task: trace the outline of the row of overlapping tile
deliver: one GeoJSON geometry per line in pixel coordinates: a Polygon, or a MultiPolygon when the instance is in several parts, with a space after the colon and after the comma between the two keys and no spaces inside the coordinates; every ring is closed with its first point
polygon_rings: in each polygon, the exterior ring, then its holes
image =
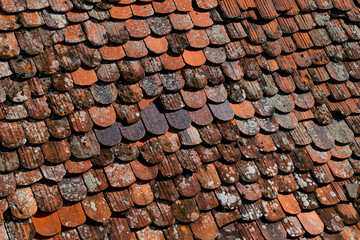
{"type": "Polygon", "coordinates": [[[234,239],[242,237],[249,239],[271,239],[308,236],[326,239],[356,239],[360,237],[357,195],[360,151],[359,124],[359,52],[358,3],[350,0],[283,1],[279,0],[197,1],[112,1],[106,2],[90,0],[2,0],[0,19],[0,69],[0,96],[2,121],[0,125],[1,156],[0,203],[4,218],[0,230],[3,239],[25,239],[48,237],[55,239],[170,239],[234,239]]]}

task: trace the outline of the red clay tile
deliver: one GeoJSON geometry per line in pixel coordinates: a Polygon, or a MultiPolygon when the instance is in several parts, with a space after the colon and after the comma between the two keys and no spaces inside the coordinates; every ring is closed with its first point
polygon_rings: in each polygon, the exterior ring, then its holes
{"type": "Polygon", "coordinates": [[[149,4],[135,4],[131,5],[131,9],[134,15],[134,16],[141,17],[149,17],[153,15],[154,13],[154,11],[152,6],[149,2],[149,4]]]}
{"type": "Polygon", "coordinates": [[[40,210],[44,212],[53,212],[59,210],[62,206],[63,202],[59,191],[57,187],[57,185],[49,185],[40,183],[36,183],[31,186],[32,190],[39,209],[40,210]]]}
{"type": "Polygon", "coordinates": [[[131,58],[140,58],[146,56],[148,53],[148,51],[145,45],[143,40],[132,40],[130,41],[129,41],[123,45],[126,55],[131,58]]]}
{"type": "Polygon", "coordinates": [[[1,30],[14,30],[20,27],[20,24],[17,22],[18,18],[14,15],[1,15],[0,18],[1,22],[0,27],[1,30]]]}
{"type": "Polygon", "coordinates": [[[196,27],[209,27],[214,24],[213,20],[211,19],[210,14],[209,12],[202,12],[193,10],[189,12],[192,21],[196,27]]]}
{"type": "Polygon", "coordinates": [[[178,200],[174,202],[171,206],[173,210],[174,215],[177,220],[181,222],[192,222],[199,218],[200,214],[199,210],[196,205],[196,203],[194,199],[184,199],[182,200],[178,200]]]}
{"type": "Polygon", "coordinates": [[[17,189],[17,190],[9,195],[7,199],[9,204],[10,209],[12,213],[16,218],[21,219],[26,219],[34,215],[37,211],[37,205],[33,194],[29,186],[25,188],[17,189]]]}
{"type": "Polygon", "coordinates": [[[296,168],[303,171],[307,171],[311,170],[314,166],[312,159],[311,159],[306,150],[304,147],[300,147],[302,148],[296,148],[293,152],[289,154],[289,156],[293,162],[296,168]]]}
{"type": "Polygon", "coordinates": [[[337,145],[329,151],[334,158],[339,159],[346,159],[350,157],[352,153],[352,151],[349,145],[341,146],[337,145]]]}
{"type": "Polygon", "coordinates": [[[82,135],[75,135],[69,139],[70,147],[71,151],[73,155],[74,156],[78,158],[83,159],[95,156],[96,155],[100,152],[100,147],[98,142],[93,131],[90,131],[82,135]]]}
{"type": "Polygon", "coordinates": [[[76,50],[78,51],[80,59],[82,63],[89,67],[95,67],[99,65],[101,60],[102,60],[100,52],[97,48],[93,48],[89,47],[82,43],[76,45],[76,50]]]}
{"type": "Polygon", "coordinates": [[[195,67],[203,65],[205,63],[206,59],[203,52],[200,50],[184,50],[182,56],[185,62],[186,63],[191,66],[193,66],[195,67]]]}
{"type": "Polygon", "coordinates": [[[47,161],[57,164],[58,163],[64,162],[70,158],[71,154],[68,141],[66,139],[59,141],[49,141],[42,145],[41,144],[41,149],[44,156],[47,161]]]}
{"type": "Polygon", "coordinates": [[[134,203],[140,206],[145,206],[153,202],[154,198],[154,196],[151,189],[149,184],[147,183],[143,184],[139,183],[135,183],[131,185],[128,190],[134,203]]]}
{"type": "Polygon", "coordinates": [[[282,222],[282,223],[288,234],[289,235],[292,237],[298,237],[302,236],[305,232],[299,221],[296,217],[288,216],[290,217],[286,217],[282,222]]]}
{"type": "Polygon", "coordinates": [[[104,46],[99,49],[102,57],[105,60],[110,60],[108,61],[114,60],[118,60],[123,58],[124,56],[125,58],[125,53],[123,47],[121,46],[109,45],[105,45],[107,46],[104,46]]]}
{"type": "Polygon", "coordinates": [[[168,14],[174,12],[176,10],[176,6],[173,1],[174,0],[166,0],[166,1],[159,3],[161,2],[153,2],[152,4],[154,9],[156,13],[164,14],[168,14]]]}
{"type": "Polygon", "coordinates": [[[144,41],[148,49],[152,52],[156,54],[161,54],[166,52],[168,48],[168,43],[165,37],[158,37],[148,36],[144,41]]]}
{"type": "Polygon", "coordinates": [[[315,124],[315,123],[311,121],[306,121],[308,122],[304,122],[304,126],[306,127],[316,146],[324,150],[328,150],[334,147],[334,139],[331,135],[327,128],[323,126],[319,126],[315,124]]]}
{"type": "Polygon", "coordinates": [[[121,190],[115,191],[105,192],[105,196],[108,202],[110,209],[114,212],[121,212],[126,210],[130,208],[134,205],[132,201],[129,193],[127,189],[123,190],[121,190]]]}
{"type": "Polygon", "coordinates": [[[83,207],[85,214],[91,219],[97,222],[104,223],[108,222],[109,219],[111,215],[111,211],[106,201],[102,192],[95,195],[89,196],[84,199],[81,203],[83,207]]]}
{"type": "Polygon", "coordinates": [[[106,177],[102,169],[91,169],[86,172],[82,174],[83,179],[86,186],[88,190],[88,192],[92,193],[96,193],[104,190],[108,188],[108,184],[106,178],[106,177]]]}
{"type": "MultiPolygon", "coordinates": [[[[89,18],[87,12],[83,12],[80,10],[76,9],[72,9],[72,10],[66,13],[67,22],[68,21],[72,23],[76,23],[88,20],[89,18]]],[[[47,2],[47,0],[42,0],[45,1],[47,2]]],[[[29,9],[29,4],[28,7],[29,9]]]]}
{"type": "Polygon", "coordinates": [[[131,208],[125,213],[126,219],[127,217],[128,223],[130,228],[141,228],[149,225],[152,221],[149,214],[146,209],[147,208],[131,208]]]}
{"type": "Polygon", "coordinates": [[[70,228],[79,226],[83,224],[86,220],[86,217],[81,205],[81,203],[74,203],[76,204],[68,205],[64,206],[57,212],[62,226],[66,227],[70,227],[70,228]]]}
{"type": "Polygon", "coordinates": [[[148,166],[141,163],[140,161],[136,160],[130,163],[131,168],[135,176],[139,179],[146,181],[154,179],[157,176],[158,172],[158,166],[156,165],[152,166],[148,166]]]}
{"type": "Polygon", "coordinates": [[[323,223],[315,211],[311,211],[313,212],[304,213],[304,212],[297,215],[298,218],[306,231],[312,235],[317,235],[324,231],[324,225],[323,223]]]}
{"type": "Polygon", "coordinates": [[[138,20],[130,19],[125,22],[126,29],[128,30],[130,37],[137,38],[143,38],[150,34],[150,29],[147,22],[144,20],[138,20]]]}
{"type": "Polygon", "coordinates": [[[109,181],[111,187],[125,187],[130,185],[136,181],[136,179],[131,169],[129,164],[123,164],[113,163],[104,168],[105,173],[109,181]],[[123,174],[118,174],[121,172],[123,174]],[[126,176],[126,178],[123,177],[126,176]]]}
{"type": "Polygon", "coordinates": [[[43,236],[52,236],[60,232],[61,230],[61,223],[57,212],[51,213],[50,214],[44,213],[39,212],[31,218],[37,233],[43,236]]]}
{"type": "Polygon", "coordinates": [[[242,133],[248,136],[254,136],[259,133],[260,129],[257,119],[254,117],[252,117],[246,120],[235,120],[238,127],[241,133],[242,133]]]}
{"type": "Polygon", "coordinates": [[[124,5],[126,6],[122,5],[124,6],[113,6],[109,11],[110,14],[112,18],[117,19],[119,19],[124,20],[129,18],[132,17],[132,12],[130,6],[124,5]]]}
{"type": "Polygon", "coordinates": [[[108,36],[107,36],[105,27],[93,21],[89,20],[87,21],[82,23],[82,27],[83,27],[85,34],[86,32],[87,37],[91,44],[97,47],[99,47],[105,45],[108,41],[108,36]]]}
{"type": "Polygon", "coordinates": [[[94,106],[88,110],[90,115],[92,119],[95,124],[102,127],[106,127],[110,126],[115,123],[116,118],[116,114],[114,108],[111,106],[113,105],[110,105],[106,107],[100,107],[94,106]]]}
{"type": "Polygon", "coordinates": [[[319,164],[325,163],[329,161],[331,157],[331,155],[329,151],[325,151],[320,149],[317,149],[310,145],[306,146],[306,148],[309,155],[314,162],[321,163],[319,164]]]}
{"type": "Polygon", "coordinates": [[[64,163],[66,169],[68,173],[73,174],[79,174],[85,172],[91,168],[92,166],[91,162],[88,160],[79,162],[70,160],[69,160],[64,163]]]}

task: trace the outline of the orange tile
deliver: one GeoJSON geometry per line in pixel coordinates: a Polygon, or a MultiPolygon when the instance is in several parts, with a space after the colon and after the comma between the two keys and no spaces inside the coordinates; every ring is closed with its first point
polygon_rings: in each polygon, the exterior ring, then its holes
{"type": "Polygon", "coordinates": [[[1,14],[0,17],[0,29],[3,30],[12,30],[16,29],[20,27],[20,24],[17,22],[18,18],[14,15],[7,15],[1,14]]]}
{"type": "Polygon", "coordinates": [[[203,213],[200,216],[196,221],[190,224],[190,227],[195,237],[199,239],[215,239],[219,231],[218,230],[217,226],[213,217],[210,211],[209,212],[203,213]]]}
{"type": "Polygon", "coordinates": [[[111,17],[115,19],[119,19],[123,20],[132,17],[132,12],[130,6],[113,6],[109,11],[111,17]]]}
{"type": "Polygon", "coordinates": [[[194,10],[189,13],[192,20],[192,21],[196,27],[208,27],[214,24],[214,23],[210,16],[210,12],[199,12],[194,10]]]}
{"type": "Polygon", "coordinates": [[[275,151],[276,149],[276,147],[270,135],[266,135],[259,133],[254,138],[257,143],[259,148],[260,148],[260,151],[269,152],[275,151]]]}
{"type": "Polygon", "coordinates": [[[205,55],[204,54],[202,50],[187,50],[185,49],[182,55],[183,58],[186,64],[190,65],[195,67],[203,65],[206,61],[205,55]]]}
{"type": "Polygon", "coordinates": [[[153,1],[152,4],[154,9],[157,13],[164,14],[168,14],[174,12],[176,10],[176,6],[173,1],[174,0],[165,0],[161,2],[153,1]]]}
{"type": "Polygon", "coordinates": [[[121,58],[125,57],[125,53],[123,48],[122,46],[110,45],[105,45],[99,49],[102,57],[102,59],[107,60],[109,61],[123,59],[121,58]]]}
{"type": "Polygon", "coordinates": [[[246,100],[242,102],[237,104],[231,103],[230,104],[236,116],[241,118],[244,119],[248,119],[255,115],[255,110],[251,102],[246,100]]]}
{"type": "Polygon", "coordinates": [[[142,184],[144,183],[133,183],[129,188],[129,192],[134,203],[140,206],[145,206],[153,202],[154,198],[154,196],[149,184],[148,183],[142,184]]]}
{"type": "Polygon", "coordinates": [[[164,68],[164,69],[169,70],[177,70],[182,68],[186,65],[185,64],[182,57],[180,56],[176,56],[170,55],[167,53],[165,53],[160,56],[160,59],[164,68]]]}
{"type": "Polygon", "coordinates": [[[90,115],[92,119],[95,124],[102,127],[106,127],[110,126],[115,123],[116,119],[116,114],[114,109],[112,105],[108,105],[110,106],[102,107],[94,106],[88,110],[90,115]]]}
{"type": "Polygon", "coordinates": [[[37,233],[43,236],[52,236],[60,232],[61,230],[61,223],[57,212],[54,212],[49,214],[41,213],[39,212],[31,218],[34,225],[37,233]]]}
{"type": "Polygon", "coordinates": [[[154,12],[153,8],[151,4],[132,4],[131,7],[132,11],[134,15],[134,16],[141,17],[149,17],[153,15],[154,13],[154,12]]]}
{"type": "Polygon", "coordinates": [[[280,203],[285,212],[292,215],[295,215],[301,212],[301,209],[293,194],[286,195],[280,194],[278,196],[278,200],[280,203]]]}
{"type": "Polygon", "coordinates": [[[43,18],[40,12],[23,12],[18,15],[22,25],[27,28],[31,28],[38,27],[44,24],[45,23],[43,18]]]}
{"type": "Polygon", "coordinates": [[[190,0],[174,0],[174,2],[178,11],[184,12],[188,12],[192,10],[192,1],[190,0]]]}
{"type": "Polygon", "coordinates": [[[95,195],[89,196],[86,197],[81,203],[86,214],[89,218],[95,221],[101,223],[107,223],[112,213],[106,201],[102,192],[95,195]]]}
{"type": "Polygon", "coordinates": [[[194,25],[190,18],[189,14],[188,14],[173,13],[169,15],[170,22],[171,22],[174,29],[179,30],[188,30],[194,27],[194,25]]]}
{"type": "Polygon", "coordinates": [[[79,202],[72,205],[65,205],[59,210],[58,211],[59,218],[62,225],[62,226],[72,228],[82,225],[86,220],[86,216],[84,212],[80,202],[79,202]]]}
{"type": "Polygon", "coordinates": [[[89,160],[79,162],[77,161],[76,161],[69,160],[64,163],[65,167],[66,168],[68,173],[73,174],[79,174],[85,172],[91,168],[92,166],[91,161],[89,160]]]}
{"type": "Polygon", "coordinates": [[[146,56],[148,53],[148,51],[145,45],[143,40],[131,40],[124,44],[123,47],[127,56],[131,58],[140,58],[146,56]]]}
{"type": "Polygon", "coordinates": [[[205,31],[206,30],[198,29],[191,29],[191,30],[186,32],[186,36],[191,47],[196,48],[203,48],[207,47],[210,43],[210,42],[205,31]]]}
{"type": "Polygon", "coordinates": [[[303,212],[297,215],[297,217],[306,231],[310,234],[313,235],[317,235],[323,232],[324,230],[324,225],[323,223],[315,211],[311,211],[313,212],[303,212]]]}
{"type": "Polygon", "coordinates": [[[166,52],[168,48],[168,43],[165,37],[158,37],[148,36],[144,41],[148,49],[152,52],[157,54],[161,54],[166,52]]]}
{"type": "Polygon", "coordinates": [[[143,38],[150,34],[151,32],[148,24],[146,20],[142,20],[130,19],[125,22],[125,24],[126,28],[129,33],[130,36],[136,38],[143,38]]]}
{"type": "Polygon", "coordinates": [[[153,239],[160,240],[165,240],[164,234],[163,233],[161,229],[151,228],[148,226],[142,229],[143,230],[138,230],[136,233],[137,238],[143,240],[155,240],[153,239]]]}
{"type": "Polygon", "coordinates": [[[91,69],[90,70],[86,69],[80,67],[79,69],[71,73],[73,79],[76,85],[77,84],[83,86],[88,86],[98,81],[95,71],[91,69]]]}
{"type": "Polygon", "coordinates": [[[68,43],[78,43],[86,40],[86,36],[82,29],[82,28],[80,24],[75,24],[77,25],[71,25],[65,28],[64,32],[65,40],[68,43]]]}
{"type": "Polygon", "coordinates": [[[209,10],[214,8],[218,6],[218,1],[216,0],[205,0],[207,1],[201,0],[196,0],[196,3],[198,7],[202,9],[209,10]]]}
{"type": "Polygon", "coordinates": [[[329,161],[331,157],[330,151],[326,151],[316,148],[318,149],[314,149],[311,145],[307,145],[306,148],[306,150],[313,161],[321,164],[329,161]]]}
{"type": "Polygon", "coordinates": [[[11,212],[16,218],[21,219],[26,219],[32,216],[37,212],[38,208],[37,209],[37,204],[32,191],[30,187],[25,187],[27,188],[19,188],[8,196],[7,199],[11,212]]]}

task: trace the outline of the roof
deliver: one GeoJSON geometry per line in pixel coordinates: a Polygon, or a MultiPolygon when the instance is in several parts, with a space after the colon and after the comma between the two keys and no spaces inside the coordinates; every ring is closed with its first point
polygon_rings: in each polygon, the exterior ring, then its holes
{"type": "Polygon", "coordinates": [[[47,239],[62,240],[85,239],[203,239],[257,239],[278,240],[287,238],[338,239],[360,239],[359,193],[360,155],[360,31],[359,27],[360,1],[346,0],[129,0],[0,0],[0,213],[0,239],[47,239]]]}

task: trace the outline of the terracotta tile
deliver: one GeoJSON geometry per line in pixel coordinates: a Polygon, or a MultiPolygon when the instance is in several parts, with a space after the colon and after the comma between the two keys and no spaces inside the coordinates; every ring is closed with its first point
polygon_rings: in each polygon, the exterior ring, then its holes
{"type": "Polygon", "coordinates": [[[108,188],[108,184],[106,178],[106,177],[102,169],[91,169],[86,172],[82,174],[83,179],[86,186],[88,190],[88,192],[92,193],[96,193],[104,190],[108,188]]]}
{"type": "MultiPolygon", "coordinates": [[[[16,184],[20,186],[25,186],[30,185],[42,179],[43,177],[40,170],[39,169],[35,169],[35,170],[26,171],[24,170],[20,171],[16,171],[14,172],[15,176],[16,184]]],[[[9,183],[11,183],[10,181],[9,183]]]]}
{"type": "Polygon", "coordinates": [[[248,136],[254,136],[259,133],[260,129],[257,119],[254,117],[252,117],[246,120],[235,120],[238,127],[241,133],[242,133],[248,136]]]}
{"type": "Polygon", "coordinates": [[[1,30],[14,30],[19,28],[20,26],[21,25],[17,22],[18,18],[14,15],[1,15],[0,18],[1,22],[0,27],[1,30]]]}
{"type": "Polygon", "coordinates": [[[264,214],[265,219],[271,222],[278,222],[284,219],[286,216],[280,205],[279,201],[275,199],[275,200],[270,201],[260,200],[260,204],[262,208],[262,210],[264,214]]]}
{"type": "Polygon", "coordinates": [[[71,154],[71,153],[68,141],[65,138],[64,140],[56,141],[49,141],[42,145],[41,146],[41,150],[46,160],[50,162],[55,164],[59,163],[64,162],[70,158],[71,154]]]}
{"type": "Polygon", "coordinates": [[[313,212],[304,213],[304,212],[297,215],[298,218],[306,231],[312,235],[317,235],[324,231],[324,224],[314,210],[313,212]]]}
{"type": "Polygon", "coordinates": [[[191,19],[193,23],[196,27],[209,27],[214,24],[213,20],[211,19],[210,14],[209,12],[202,12],[194,10],[193,10],[189,12],[191,19]]]}
{"type": "Polygon", "coordinates": [[[125,58],[125,53],[123,48],[122,46],[110,45],[105,45],[99,49],[101,53],[102,58],[105,60],[110,60],[108,61],[114,60],[118,60],[123,58],[124,56],[125,58]]]}
{"type": "Polygon", "coordinates": [[[168,48],[168,42],[167,42],[165,37],[158,37],[148,36],[144,41],[148,49],[152,52],[156,54],[161,54],[166,52],[168,48]]]}
{"type": "Polygon", "coordinates": [[[224,1],[222,1],[218,3],[221,10],[225,17],[230,18],[237,18],[241,16],[241,11],[239,6],[236,1],[228,0],[224,1]]]}
{"type": "Polygon", "coordinates": [[[127,189],[123,190],[111,191],[104,193],[109,205],[110,209],[114,212],[121,212],[126,210],[130,208],[134,205],[132,201],[129,193],[127,189]]]}
{"type": "Polygon", "coordinates": [[[259,185],[261,190],[262,195],[267,199],[268,199],[272,200],[277,198],[278,193],[278,189],[277,182],[275,178],[269,179],[260,178],[258,182],[259,185]]]}
{"type": "Polygon", "coordinates": [[[164,53],[164,54],[160,56],[161,61],[164,69],[171,70],[177,70],[182,68],[186,65],[185,64],[181,56],[175,56],[169,55],[166,53],[164,53]]]}
{"type": "Polygon", "coordinates": [[[156,13],[164,14],[168,14],[175,11],[176,10],[176,6],[173,0],[167,0],[165,1],[160,3],[158,2],[153,2],[152,4],[154,9],[156,13]]]}
{"type": "MultiPolygon", "coordinates": [[[[108,84],[106,85],[99,83],[92,85],[90,89],[95,101],[96,101],[101,104],[107,105],[112,103],[115,102],[115,101],[117,97],[117,90],[115,86],[115,84],[108,84]]],[[[116,68],[116,67],[114,64],[113,66],[116,68]]]]}
{"type": "Polygon", "coordinates": [[[141,17],[149,17],[153,15],[154,13],[154,11],[152,6],[149,2],[149,4],[145,4],[139,5],[141,4],[135,4],[131,5],[131,9],[134,15],[134,16],[141,17]]]}
{"type": "Polygon", "coordinates": [[[326,127],[316,125],[315,123],[311,121],[306,121],[308,122],[304,122],[304,126],[306,127],[316,146],[324,150],[326,150],[331,149],[334,145],[334,140],[330,133],[327,129],[326,127]],[[320,139],[321,137],[321,141],[320,139]]]}
{"type": "Polygon", "coordinates": [[[137,178],[141,180],[146,181],[154,179],[157,176],[158,172],[158,166],[156,165],[152,166],[148,166],[141,163],[140,161],[136,160],[130,163],[131,168],[133,172],[136,177],[137,178]]]}
{"type": "Polygon", "coordinates": [[[299,221],[296,217],[288,216],[290,217],[286,217],[282,222],[283,225],[287,232],[289,236],[294,237],[298,237],[302,236],[305,232],[299,221]]]}
{"type": "Polygon", "coordinates": [[[136,181],[136,179],[131,169],[129,164],[124,164],[112,163],[104,168],[105,173],[108,180],[110,184],[110,186],[115,187],[124,187],[129,186],[136,181]],[[127,177],[125,179],[124,175],[125,176],[127,177]],[[123,174],[118,174],[121,173],[123,174]]]}
{"type": "MultiPolygon", "coordinates": [[[[89,18],[87,12],[82,12],[82,11],[75,8],[68,12],[66,14],[67,21],[71,22],[72,23],[76,23],[88,20],[89,18]]],[[[47,2],[49,1],[43,0],[47,2]]],[[[28,7],[29,9],[29,4],[28,7]]]]}
{"type": "Polygon", "coordinates": [[[186,63],[191,66],[193,66],[195,67],[203,65],[205,63],[206,59],[203,52],[200,50],[184,50],[182,56],[185,62],[186,63]]]}
{"type": "Polygon", "coordinates": [[[45,121],[49,131],[52,136],[59,139],[64,138],[70,135],[71,134],[71,130],[68,120],[67,122],[67,118],[47,118],[45,121]]]}
{"type": "Polygon", "coordinates": [[[110,14],[112,18],[116,19],[120,19],[122,20],[127,19],[131,17],[132,17],[132,12],[130,6],[124,5],[126,6],[122,5],[124,6],[113,6],[109,11],[110,14]]]}
{"type": "Polygon", "coordinates": [[[166,123],[164,115],[159,110],[158,106],[153,103],[150,103],[145,109],[141,111],[143,121],[145,126],[148,131],[156,135],[161,135],[168,131],[168,124],[166,123]],[[158,119],[155,122],[154,119],[158,119]]]}
{"type": "Polygon", "coordinates": [[[349,146],[350,145],[342,146],[337,145],[333,148],[332,148],[330,152],[332,156],[338,159],[345,159],[351,156],[352,152],[349,146]]]}
{"type": "Polygon", "coordinates": [[[162,175],[167,177],[171,177],[176,176],[182,173],[183,171],[183,170],[175,154],[169,154],[159,165],[159,169],[162,175]]]}
{"type": "Polygon", "coordinates": [[[150,185],[153,192],[155,198],[159,200],[164,200],[172,202],[176,201],[180,196],[179,195],[172,180],[170,179],[166,180],[154,180],[150,182],[150,185]]]}
{"type": "Polygon", "coordinates": [[[144,20],[138,20],[130,19],[125,22],[126,29],[128,30],[130,37],[139,38],[143,38],[150,34],[150,29],[147,22],[144,20]]]}
{"type": "Polygon", "coordinates": [[[94,70],[91,70],[80,68],[71,74],[75,84],[81,85],[82,86],[91,85],[96,82],[97,82],[97,78],[95,73],[94,70]]]}
{"type": "Polygon", "coordinates": [[[32,190],[39,209],[44,212],[53,212],[59,210],[62,206],[63,202],[59,191],[57,187],[57,185],[49,185],[40,183],[36,183],[31,186],[32,190]]]}
{"type": "MultiPolygon", "coordinates": [[[[228,212],[224,211],[220,211],[214,210],[212,212],[215,220],[220,229],[219,230],[219,234],[216,236],[220,237],[221,231],[222,230],[224,230],[224,225],[228,225],[230,223],[229,227],[231,225],[232,225],[231,223],[242,217],[242,215],[239,210],[235,209],[235,210],[228,212]]],[[[234,228],[235,229],[236,229],[235,225],[234,228]]],[[[242,210],[241,208],[240,210],[242,210]]]]}
{"type": "Polygon", "coordinates": [[[286,239],[286,231],[281,223],[282,222],[270,223],[266,223],[259,219],[256,222],[257,225],[264,237],[268,240],[276,238],[277,239],[286,239]]]}
{"type": "Polygon", "coordinates": [[[131,208],[125,213],[126,219],[127,217],[128,223],[130,228],[141,228],[149,225],[152,221],[149,214],[146,209],[147,208],[131,208]]]}
{"type": "Polygon", "coordinates": [[[338,199],[337,195],[331,185],[332,184],[328,184],[328,185],[321,187],[317,188],[315,192],[316,194],[316,196],[320,203],[321,203],[324,205],[333,205],[339,202],[339,197],[338,199]]]}
{"type": "Polygon", "coordinates": [[[54,12],[66,12],[72,9],[73,7],[73,6],[72,2],[70,2],[63,0],[48,0],[50,5],[50,6],[54,12]]]}
{"type": "Polygon", "coordinates": [[[49,214],[45,213],[41,213],[39,212],[31,218],[37,233],[43,236],[52,236],[60,232],[61,230],[61,225],[59,217],[57,212],[51,213],[49,214]]]}
{"type": "Polygon", "coordinates": [[[317,213],[324,224],[326,229],[332,232],[338,232],[342,231],[344,227],[344,223],[340,216],[339,215],[335,210],[334,208],[326,208],[324,209],[319,209],[318,208],[317,213]]]}
{"type": "Polygon", "coordinates": [[[271,117],[267,118],[258,118],[257,120],[259,125],[261,129],[262,130],[263,130],[267,133],[272,133],[276,132],[279,128],[279,126],[276,119],[277,118],[271,117]]]}
{"type": "Polygon", "coordinates": [[[40,168],[43,175],[45,179],[50,180],[55,182],[59,182],[62,180],[66,173],[66,170],[63,164],[53,165],[43,164],[40,168]]]}
{"type": "Polygon", "coordinates": [[[195,175],[196,174],[191,174],[187,173],[189,174],[177,176],[174,180],[174,183],[177,190],[180,195],[186,197],[195,197],[201,190],[201,186],[195,175]]]}
{"type": "Polygon", "coordinates": [[[82,63],[89,67],[93,67],[92,68],[97,66],[100,65],[100,61],[102,60],[100,51],[97,48],[93,48],[86,45],[82,43],[75,45],[82,63]]]}
{"type": "Polygon", "coordinates": [[[15,192],[11,193],[7,198],[9,205],[11,211],[14,216],[19,219],[26,219],[34,215],[37,211],[37,205],[33,194],[29,186],[25,188],[17,189],[16,188],[15,192]]]}
{"type": "Polygon", "coordinates": [[[90,161],[88,160],[79,162],[70,160],[69,160],[64,163],[66,169],[68,173],[73,174],[75,173],[76,174],[82,173],[86,171],[92,167],[92,165],[90,161]]]}
{"type": "Polygon", "coordinates": [[[130,41],[129,41],[123,45],[126,55],[131,58],[140,58],[146,56],[148,53],[148,51],[145,45],[143,40],[132,40],[130,41]]]}
{"type": "Polygon", "coordinates": [[[65,41],[69,43],[78,43],[86,40],[87,38],[85,34],[82,29],[80,24],[77,24],[73,25],[68,25],[64,31],[65,41]]]}
{"type": "Polygon", "coordinates": [[[196,172],[198,171],[201,166],[201,160],[197,152],[193,149],[182,149],[175,153],[178,159],[183,168],[195,173],[196,172]]]}
{"type": "Polygon", "coordinates": [[[109,219],[111,215],[111,211],[104,197],[103,193],[98,193],[98,194],[86,197],[81,203],[83,207],[85,214],[91,219],[97,222],[104,223],[108,222],[109,219]]]}
{"type": "Polygon", "coordinates": [[[71,125],[72,129],[76,132],[87,132],[93,128],[93,123],[91,119],[90,114],[85,110],[81,111],[75,111],[71,113],[68,117],[68,119],[71,125]]]}
{"type": "Polygon", "coordinates": [[[106,107],[100,107],[94,106],[88,110],[91,117],[94,123],[99,126],[104,127],[108,127],[114,124],[116,119],[116,114],[114,108],[111,106],[113,105],[110,105],[106,107]],[[106,118],[104,117],[105,115],[106,117],[106,118]]]}
{"type": "Polygon", "coordinates": [[[145,206],[153,202],[154,198],[154,196],[151,189],[149,184],[147,183],[133,183],[129,188],[129,192],[134,203],[139,206],[145,206]]]}

